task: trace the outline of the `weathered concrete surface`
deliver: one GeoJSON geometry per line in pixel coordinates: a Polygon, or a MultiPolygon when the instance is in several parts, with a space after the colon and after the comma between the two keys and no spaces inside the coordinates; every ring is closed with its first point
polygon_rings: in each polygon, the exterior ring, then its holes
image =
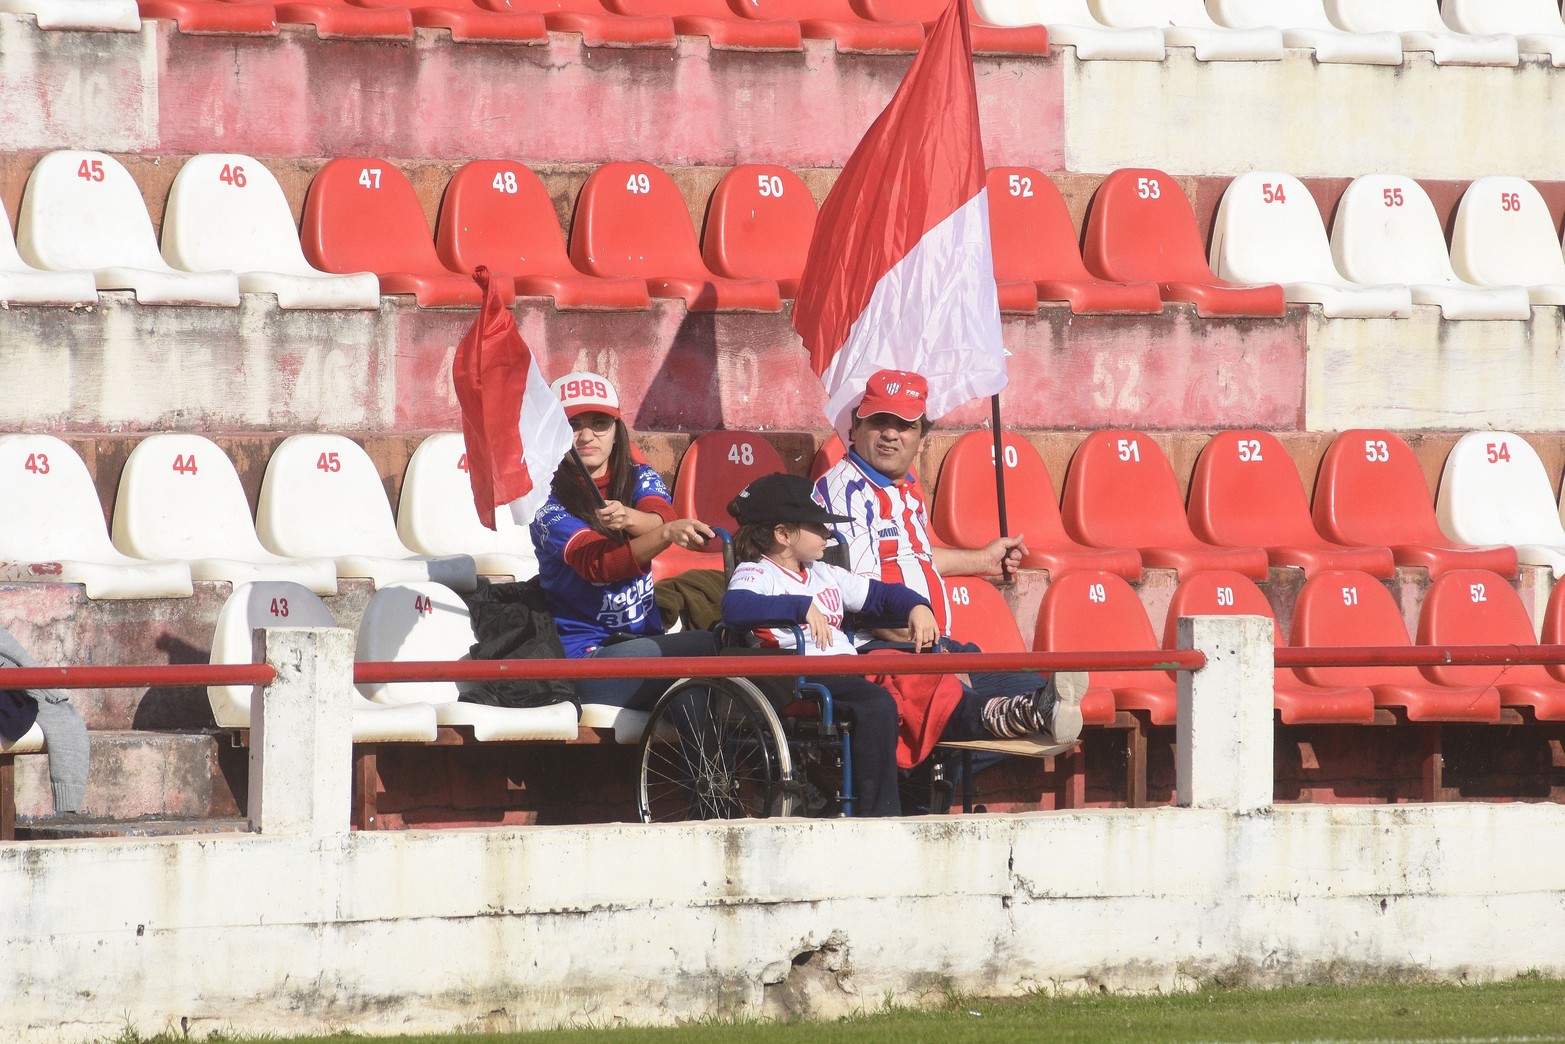
{"type": "Polygon", "coordinates": [[[912,1004],[950,990],[995,995],[1034,989],[1174,989],[1218,973],[1263,985],[1412,970],[1444,979],[1489,980],[1530,970],[1565,975],[1565,808],[1555,805],[1445,805],[1390,808],[1294,806],[1255,816],[1186,809],[993,816],[934,821],[423,831],[293,840],[240,835],[168,841],[127,840],[1,845],[1,1024],[12,1041],[78,1041],[135,1031],[307,1032],[329,1027],[376,1033],[548,1026],[575,1020],[656,1022],[758,1014],[798,957],[829,947],[842,990],[813,1013],[876,1009],[888,998],[912,1004]]]}
{"type": "Polygon", "coordinates": [[[1305,427],[1318,431],[1372,426],[1397,430],[1440,429],[1462,431],[1487,429],[1557,431],[1565,427],[1565,315],[1557,308],[1534,308],[1532,321],[1445,321],[1435,306],[1417,306],[1411,319],[1332,320],[1310,313],[1305,427]]]}
{"type": "Polygon", "coordinates": [[[1559,166],[1548,150],[1538,148],[1535,128],[1550,127],[1565,96],[1565,79],[1544,60],[1526,59],[1516,68],[1436,66],[1428,54],[1408,54],[1400,67],[1318,64],[1307,51],[1292,51],[1280,62],[1199,62],[1190,50],[1172,48],[1165,62],[1078,61],[1068,48],[1056,59],[1063,65],[1065,169],[1105,173],[1121,167],[1155,167],[1173,174],[1231,175],[1237,171],[1277,169],[1302,177],[1397,173],[1417,178],[1469,178],[1496,171],[1545,180],[1559,177],[1559,166]]]}
{"type": "MultiPolygon", "coordinates": [[[[285,26],[276,37],[198,36],[178,33],[168,21],[148,21],[139,34],[40,32],[29,18],[7,15],[0,40],[0,96],[6,101],[8,146],[17,150],[80,147],[84,141],[108,151],[185,154],[223,150],[270,156],[503,157],[523,161],[600,162],[632,156],[657,163],[779,162],[806,166],[841,166],[902,79],[911,54],[839,54],[828,42],[807,42],[802,53],[713,50],[704,38],[683,37],[676,48],[582,48],[580,36],[555,33],[541,46],[453,44],[448,34],[419,30],[415,42],[321,40],[309,29],[285,26]]],[[[1062,169],[1062,100],[1058,57],[979,55],[976,64],[989,161],[1062,169]]]]}
{"type": "MultiPolygon", "coordinates": [[[[459,428],[460,414],[450,382],[451,359],[477,310],[421,309],[389,297],[377,312],[285,312],[267,295],[247,295],[240,309],[140,307],[129,293],[113,293],[86,309],[18,307],[0,311],[0,382],[16,390],[0,408],[0,427],[95,431],[205,430],[230,434],[282,431],[413,432],[459,428]]],[[[1006,422],[1020,428],[1132,427],[1175,429],[1251,426],[1297,430],[1304,412],[1304,313],[1296,309],[1287,319],[1198,320],[1188,308],[1172,306],[1153,317],[1074,316],[1061,307],[1004,323],[1012,381],[1005,398],[1006,422]]],[[[645,312],[560,312],[544,300],[528,299],[518,306],[519,329],[551,375],[589,367],[615,379],[634,428],[701,431],[716,427],[810,431],[824,427],[823,393],[786,313],[687,313],[680,302],[661,302],[645,312]]],[[[952,427],[970,426],[987,418],[987,404],[977,403],[944,419],[952,427]]]]}

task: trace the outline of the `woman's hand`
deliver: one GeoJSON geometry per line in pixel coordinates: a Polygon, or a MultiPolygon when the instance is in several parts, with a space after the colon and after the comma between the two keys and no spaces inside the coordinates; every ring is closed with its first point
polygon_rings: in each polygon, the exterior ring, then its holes
{"type": "Polygon", "coordinates": [[[915,652],[921,652],[928,648],[933,648],[940,638],[936,619],[930,607],[923,605],[918,605],[910,612],[908,620],[909,637],[913,644],[915,652]]]}
{"type": "Polygon", "coordinates": [[[713,529],[700,520],[691,518],[681,518],[664,523],[662,527],[662,536],[666,539],[669,546],[676,546],[687,549],[698,550],[704,547],[708,540],[714,539],[716,535],[713,529]]]}
{"type": "Polygon", "coordinates": [[[604,528],[612,532],[623,531],[629,527],[632,515],[631,509],[617,500],[608,500],[596,512],[597,519],[604,528]]]}
{"type": "Polygon", "coordinates": [[[829,649],[833,643],[832,629],[825,616],[818,607],[812,604],[807,612],[805,624],[811,640],[818,650],[824,651],[829,649]]]}

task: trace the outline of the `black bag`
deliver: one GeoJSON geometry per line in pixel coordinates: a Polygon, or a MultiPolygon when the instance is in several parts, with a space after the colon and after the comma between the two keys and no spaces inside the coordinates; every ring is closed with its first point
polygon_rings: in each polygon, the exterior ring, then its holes
{"type": "MultiPolygon", "coordinates": [[[[528,581],[494,584],[481,577],[477,589],[463,597],[469,608],[476,639],[470,650],[472,660],[561,659],[566,657],[540,581],[536,577],[528,581]]],[[[580,706],[571,681],[517,678],[482,682],[460,696],[461,701],[504,707],[543,707],[567,701],[580,706]]]]}

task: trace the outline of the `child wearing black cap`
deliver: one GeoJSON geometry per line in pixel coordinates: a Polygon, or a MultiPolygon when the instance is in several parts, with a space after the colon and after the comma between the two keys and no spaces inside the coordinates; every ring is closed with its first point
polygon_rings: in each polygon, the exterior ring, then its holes
{"type": "MultiPolygon", "coordinates": [[[[748,641],[757,647],[794,648],[793,630],[767,625],[785,621],[801,625],[806,655],[849,655],[856,647],[840,627],[846,611],[882,619],[906,619],[915,652],[934,647],[940,634],[928,600],[908,587],[868,578],[819,561],[831,535],[826,524],[851,520],[829,512],[812,499],[809,481],[796,475],[774,474],[755,479],[728,507],[740,526],[733,540],[736,566],[721,607],[725,625],[746,632],[748,641]]],[[[900,811],[896,780],[898,716],[896,701],[886,689],[858,675],[814,679],[829,688],[835,701],[854,721],[854,784],[860,800],[859,815],[897,815],[900,811]]],[[[1077,707],[1058,698],[1053,685],[1019,695],[986,697],[965,689],[940,735],[945,740],[1011,738],[1054,729],[1077,707]]]]}

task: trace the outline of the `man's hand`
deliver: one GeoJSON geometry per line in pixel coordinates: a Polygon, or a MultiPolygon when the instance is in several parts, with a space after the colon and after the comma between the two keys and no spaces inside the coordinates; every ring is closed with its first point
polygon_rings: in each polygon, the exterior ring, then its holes
{"type": "Polygon", "coordinates": [[[832,629],[826,618],[819,608],[812,604],[809,609],[806,616],[805,625],[811,640],[818,650],[824,651],[830,648],[833,642],[832,635],[832,629]]]}
{"type": "Polygon", "coordinates": [[[916,652],[921,652],[928,648],[933,648],[939,639],[939,631],[936,619],[930,607],[923,605],[918,605],[910,612],[908,617],[910,639],[916,652]]]}
{"type": "Polygon", "coordinates": [[[1014,536],[998,538],[977,551],[982,557],[983,570],[980,575],[992,576],[998,574],[1008,579],[1014,576],[1028,550],[1020,533],[1014,536]]]}
{"type": "Polygon", "coordinates": [[[1029,552],[1022,535],[1018,534],[1014,536],[998,538],[983,547],[974,549],[946,548],[936,547],[932,549],[932,556],[937,571],[943,576],[1003,576],[1009,579],[1019,569],[1022,558],[1029,552]]]}

